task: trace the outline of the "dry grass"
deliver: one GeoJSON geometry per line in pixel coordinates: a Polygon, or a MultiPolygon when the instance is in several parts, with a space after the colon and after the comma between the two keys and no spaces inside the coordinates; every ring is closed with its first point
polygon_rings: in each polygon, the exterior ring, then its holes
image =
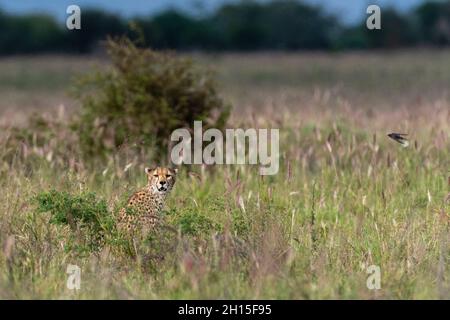
{"type": "MultiPolygon", "coordinates": [[[[257,168],[246,166],[224,166],[213,168],[193,168],[198,175],[190,175],[183,169],[168,205],[167,220],[177,228],[183,217],[202,217],[214,225],[206,230],[199,227],[192,232],[176,235],[176,250],[167,254],[168,258],[150,270],[143,259],[135,260],[106,248],[99,254],[92,253],[82,257],[63,248],[68,240],[68,230],[48,223],[49,215],[36,214],[31,198],[41,191],[52,188],[78,193],[85,190],[94,191],[113,208],[134,189],[144,183],[143,165],[124,151],[94,169],[81,161],[74,149],[64,149],[64,141],[70,141],[71,132],[62,126],[58,135],[44,145],[30,143],[10,151],[8,141],[11,128],[2,131],[0,141],[0,244],[0,298],[270,298],[303,299],[331,298],[450,299],[448,279],[450,199],[450,102],[447,98],[449,58],[442,52],[404,53],[357,55],[282,55],[195,57],[207,65],[214,64],[225,95],[236,104],[229,127],[280,127],[280,172],[275,176],[262,178],[257,175],[257,168]],[[69,263],[82,267],[81,291],[75,293],[66,288],[66,268],[69,263]],[[373,264],[381,267],[381,290],[368,290],[366,286],[366,267],[373,264]],[[385,136],[390,131],[410,132],[412,147],[402,148],[385,136]]],[[[17,89],[24,98],[32,89],[17,89]]]]}

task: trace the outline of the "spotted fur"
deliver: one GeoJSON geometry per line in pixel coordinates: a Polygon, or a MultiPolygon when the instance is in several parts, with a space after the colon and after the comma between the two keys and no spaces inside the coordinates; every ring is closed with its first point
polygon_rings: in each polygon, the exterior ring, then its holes
{"type": "Polygon", "coordinates": [[[161,223],[161,217],[160,213],[164,206],[165,200],[175,184],[177,169],[173,169],[162,167],[158,167],[153,169],[149,168],[145,168],[145,172],[147,176],[148,180],[147,186],[133,194],[128,200],[126,206],[119,211],[118,220],[118,224],[119,230],[129,233],[140,232],[146,232],[154,228],[161,223]]]}

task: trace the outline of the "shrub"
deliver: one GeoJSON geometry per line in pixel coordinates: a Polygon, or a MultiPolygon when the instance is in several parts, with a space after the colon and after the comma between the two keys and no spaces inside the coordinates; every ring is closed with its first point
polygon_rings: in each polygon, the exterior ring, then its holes
{"type": "Polygon", "coordinates": [[[223,128],[229,112],[229,108],[218,95],[216,86],[209,74],[198,69],[189,59],[177,57],[169,53],[157,52],[150,49],[140,48],[128,38],[121,38],[107,40],[107,50],[112,62],[112,68],[102,72],[97,72],[87,76],[79,82],[75,92],[82,105],[82,111],[74,125],[80,136],[81,147],[88,156],[103,155],[116,151],[124,144],[135,146],[141,151],[145,148],[154,147],[159,151],[167,149],[171,132],[175,129],[182,127],[191,128],[195,119],[203,121],[205,127],[223,128]]]}
{"type": "Polygon", "coordinates": [[[216,230],[220,230],[220,226],[207,217],[197,212],[193,211],[186,211],[181,215],[175,218],[173,224],[179,227],[183,234],[187,235],[196,236],[204,234],[208,234],[216,230]]]}
{"type": "Polygon", "coordinates": [[[112,216],[107,207],[106,201],[102,199],[98,199],[95,193],[89,192],[82,193],[78,195],[73,195],[66,192],[61,192],[54,190],[50,190],[52,191],[39,193],[35,198],[38,213],[50,213],[50,222],[59,225],[68,225],[74,233],[67,243],[68,249],[76,248],[80,251],[89,251],[98,249],[101,245],[106,236],[114,235],[114,221],[112,216]]]}
{"type": "Polygon", "coordinates": [[[38,212],[50,212],[52,216],[50,220],[51,223],[60,224],[74,224],[80,222],[89,226],[96,231],[101,231],[104,227],[103,225],[106,219],[110,214],[108,211],[106,201],[97,199],[95,193],[90,192],[77,195],[72,195],[66,192],[59,192],[55,190],[41,193],[35,197],[38,204],[38,212]]]}

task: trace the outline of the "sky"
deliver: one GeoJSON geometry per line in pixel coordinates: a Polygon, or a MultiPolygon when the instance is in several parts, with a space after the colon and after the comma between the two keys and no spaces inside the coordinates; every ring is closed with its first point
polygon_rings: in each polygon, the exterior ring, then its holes
{"type": "MultiPolygon", "coordinates": [[[[54,16],[61,21],[65,21],[67,6],[74,4],[78,5],[83,12],[83,8],[98,8],[128,17],[139,15],[143,16],[154,14],[168,8],[174,8],[186,11],[192,13],[197,13],[201,12],[206,13],[211,12],[224,3],[235,2],[238,0],[125,0],[21,0],[0,0],[0,8],[7,12],[16,14],[37,13],[46,13],[54,16]]],[[[333,13],[340,18],[343,23],[350,24],[355,23],[362,19],[366,15],[365,11],[369,4],[377,4],[382,8],[393,7],[401,11],[405,11],[427,0],[303,0],[307,3],[323,6],[327,12],[333,13]]],[[[268,0],[259,0],[263,2],[268,0]]]]}

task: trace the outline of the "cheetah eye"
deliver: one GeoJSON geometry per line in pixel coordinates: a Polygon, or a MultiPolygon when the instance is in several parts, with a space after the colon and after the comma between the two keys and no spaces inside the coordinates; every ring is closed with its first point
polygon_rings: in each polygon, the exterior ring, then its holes
{"type": "Polygon", "coordinates": [[[158,175],[156,174],[152,176],[158,178],[158,175]]]}
{"type": "Polygon", "coordinates": [[[166,178],[170,178],[172,176],[170,175],[166,175],[166,178]]]}

